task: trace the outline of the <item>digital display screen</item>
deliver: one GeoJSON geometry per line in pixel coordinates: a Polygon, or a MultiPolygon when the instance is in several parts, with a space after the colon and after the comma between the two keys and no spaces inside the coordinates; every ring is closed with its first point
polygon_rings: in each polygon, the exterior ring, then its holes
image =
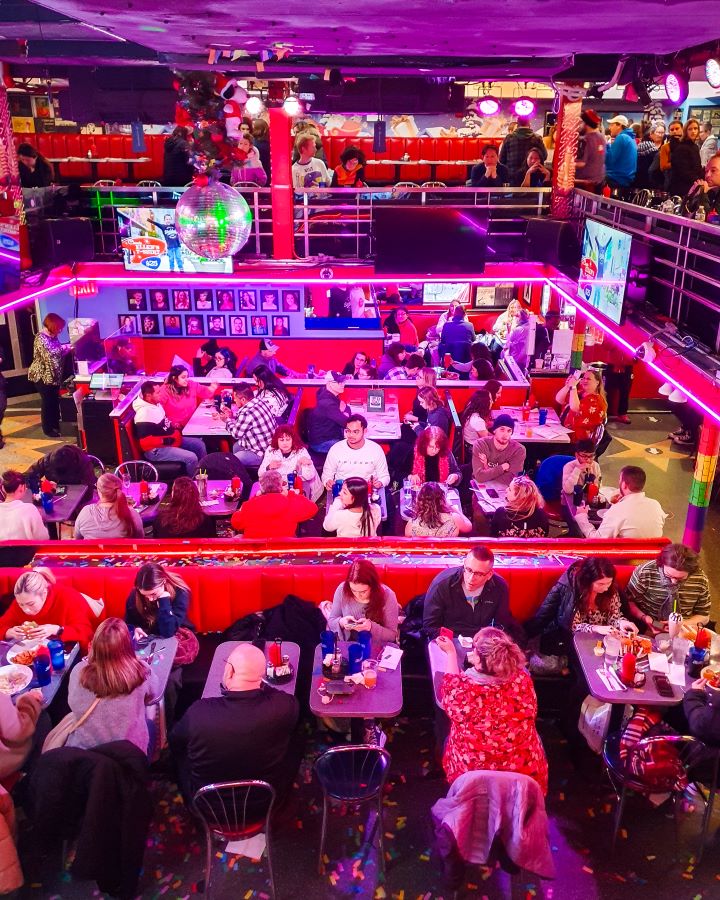
{"type": "Polygon", "coordinates": [[[205,259],[192,252],[181,242],[175,224],[175,210],[171,208],[141,207],[119,207],[117,211],[119,232],[125,269],[134,271],[201,273],[233,273],[232,257],[215,260],[205,259]]]}
{"type": "Polygon", "coordinates": [[[619,325],[623,320],[625,292],[630,258],[632,239],[630,235],[599,222],[589,219],[585,221],[578,287],[578,297],[587,303],[612,322],[619,325]]]}
{"type": "Polygon", "coordinates": [[[91,390],[99,390],[117,388],[121,388],[124,380],[124,374],[118,374],[95,373],[91,375],[89,386],[91,390]]]}

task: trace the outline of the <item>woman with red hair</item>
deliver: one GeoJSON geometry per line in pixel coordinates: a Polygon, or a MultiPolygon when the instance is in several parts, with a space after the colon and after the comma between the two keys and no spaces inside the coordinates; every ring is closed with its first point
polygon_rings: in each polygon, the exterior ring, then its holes
{"type": "Polygon", "coordinates": [[[461,477],[460,469],[450,448],[448,438],[444,431],[439,427],[431,425],[424,429],[418,438],[414,448],[413,463],[410,476],[413,482],[418,485],[428,482],[435,482],[450,486],[459,484],[461,477]]]}
{"type": "Polygon", "coordinates": [[[373,563],[365,559],[358,559],[353,562],[344,581],[335,590],[328,622],[328,629],[339,634],[342,640],[354,640],[361,631],[371,632],[373,644],[382,645],[397,640],[398,616],[399,605],[395,593],[381,582],[379,572],[373,563]]]}
{"type": "Polygon", "coordinates": [[[315,502],[323,492],[323,487],[318,474],[308,450],[295,429],[288,425],[280,425],[275,429],[270,444],[266,450],[258,471],[258,477],[263,475],[268,469],[277,471],[286,478],[289,474],[293,473],[301,478],[306,495],[315,502]]]}

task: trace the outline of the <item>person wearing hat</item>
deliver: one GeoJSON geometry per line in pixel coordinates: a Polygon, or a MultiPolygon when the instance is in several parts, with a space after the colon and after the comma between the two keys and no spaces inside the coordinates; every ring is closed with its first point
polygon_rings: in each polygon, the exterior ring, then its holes
{"type": "Polygon", "coordinates": [[[216,338],[210,338],[199,347],[193,361],[193,374],[195,378],[204,377],[216,366],[215,356],[219,349],[216,338]]]}
{"type": "Polygon", "coordinates": [[[291,376],[296,374],[279,362],[277,356],[279,345],[268,338],[264,338],[259,341],[259,351],[252,357],[248,361],[245,366],[245,371],[248,376],[251,376],[256,368],[261,365],[266,365],[275,376],[286,377],[291,376]]]}
{"type": "Polygon", "coordinates": [[[612,140],[606,151],[606,177],[608,185],[614,189],[631,187],[635,178],[637,167],[637,144],[634,131],[630,126],[629,121],[624,115],[617,115],[609,120],[608,124],[612,140]]]}
{"type": "Polygon", "coordinates": [[[319,453],[327,453],[334,444],[343,439],[346,425],[352,411],[341,397],[347,377],[336,371],[332,370],[326,373],[326,383],[318,390],[316,398],[316,406],[308,411],[308,442],[312,451],[319,453]]]}
{"type": "Polygon", "coordinates": [[[575,182],[577,186],[590,191],[598,192],[605,179],[605,169],[606,139],[601,130],[601,118],[593,109],[586,109],[581,114],[581,125],[580,130],[581,138],[576,167],[578,177],[575,182]]]}
{"type": "Polygon", "coordinates": [[[473,478],[479,483],[492,481],[508,486],[515,476],[522,472],[525,465],[526,449],[522,443],[512,439],[515,422],[509,414],[499,414],[489,428],[490,436],[478,439],[473,448],[472,459],[473,478]]]}

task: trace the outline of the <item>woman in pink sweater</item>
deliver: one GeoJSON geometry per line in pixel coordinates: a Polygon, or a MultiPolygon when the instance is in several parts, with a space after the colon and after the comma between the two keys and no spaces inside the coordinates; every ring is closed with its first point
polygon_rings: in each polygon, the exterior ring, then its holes
{"type": "Polygon", "coordinates": [[[160,403],[171,422],[180,430],[185,426],[197,408],[201,401],[211,398],[215,393],[218,387],[217,383],[206,386],[190,380],[188,369],[181,365],[175,365],[170,368],[167,378],[160,390],[160,403]]]}

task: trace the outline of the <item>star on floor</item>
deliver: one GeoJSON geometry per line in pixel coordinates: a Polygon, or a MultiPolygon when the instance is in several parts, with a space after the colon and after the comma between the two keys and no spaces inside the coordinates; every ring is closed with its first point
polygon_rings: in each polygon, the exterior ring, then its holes
{"type": "Polygon", "coordinates": [[[607,458],[620,459],[631,459],[641,461],[647,464],[652,464],[663,472],[667,472],[670,460],[687,458],[687,454],[673,450],[671,439],[666,439],[652,443],[645,443],[631,440],[620,436],[613,432],[613,439],[624,445],[627,449],[614,453],[607,453],[607,458]],[[662,455],[652,455],[647,452],[647,448],[656,448],[662,451],[662,455]]]}

